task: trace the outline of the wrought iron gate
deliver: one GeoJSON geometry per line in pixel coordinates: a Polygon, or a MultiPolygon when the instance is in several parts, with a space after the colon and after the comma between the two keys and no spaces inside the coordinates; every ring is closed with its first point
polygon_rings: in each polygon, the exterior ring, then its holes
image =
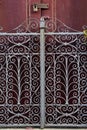
{"type": "Polygon", "coordinates": [[[66,26],[62,22],[58,20],[54,23],[50,20],[45,23],[44,18],[41,19],[41,23],[39,26],[39,22],[33,19],[29,21],[29,25],[27,26],[26,22],[14,30],[13,29],[13,33],[0,33],[0,127],[18,127],[35,126],[45,128],[43,127],[54,126],[61,127],[59,126],[78,127],[87,127],[87,41],[82,32],[78,32],[66,26]],[[40,25],[40,32],[36,32],[39,28],[40,25]]]}

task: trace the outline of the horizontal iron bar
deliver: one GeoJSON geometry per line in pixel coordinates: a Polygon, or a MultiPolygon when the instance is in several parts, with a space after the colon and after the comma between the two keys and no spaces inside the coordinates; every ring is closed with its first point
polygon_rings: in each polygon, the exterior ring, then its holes
{"type": "Polygon", "coordinates": [[[0,128],[11,128],[9,127],[14,128],[14,127],[17,128],[27,127],[25,128],[30,127],[40,127],[40,124],[0,124],[0,128]]]}
{"type": "MultiPolygon", "coordinates": [[[[85,33],[81,32],[47,32],[49,33],[45,33],[45,35],[79,35],[77,34],[83,35],[85,33]]],[[[36,35],[36,36],[41,34],[39,33],[30,33],[32,32],[28,33],[5,33],[1,32],[0,34],[1,36],[4,35],[17,35],[15,36],[20,35],[20,36],[23,35],[30,35],[28,36],[32,35],[36,35]]]]}
{"type": "Polygon", "coordinates": [[[4,32],[0,33],[1,37],[3,35],[8,35],[8,36],[12,35],[17,36],[17,35],[22,36],[23,35],[30,36],[34,35],[32,36],[36,35],[36,36],[41,34],[39,33],[2,33],[4,32]]]}
{"type": "Polygon", "coordinates": [[[81,35],[85,33],[82,32],[47,32],[49,33],[45,33],[45,35],[76,35],[80,34],[81,35]]]}
{"type": "Polygon", "coordinates": [[[61,128],[59,127],[63,128],[67,127],[66,128],[68,127],[69,129],[69,127],[78,128],[85,128],[83,127],[87,128],[87,124],[64,124],[60,123],[62,124],[45,124],[45,127],[54,127],[61,128]]]}

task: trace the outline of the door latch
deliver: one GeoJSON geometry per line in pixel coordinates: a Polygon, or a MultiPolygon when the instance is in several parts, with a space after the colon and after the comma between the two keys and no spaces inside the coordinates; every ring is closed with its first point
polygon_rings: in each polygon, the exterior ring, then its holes
{"type": "Polygon", "coordinates": [[[49,4],[40,3],[42,4],[40,4],[36,3],[34,4],[33,5],[33,11],[36,12],[40,9],[48,9],[49,8],[49,4]]]}

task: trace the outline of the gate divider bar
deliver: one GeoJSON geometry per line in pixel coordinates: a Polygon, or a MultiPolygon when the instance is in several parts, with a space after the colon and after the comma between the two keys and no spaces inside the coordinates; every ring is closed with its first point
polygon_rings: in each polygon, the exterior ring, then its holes
{"type": "MultiPolygon", "coordinates": [[[[46,32],[48,33],[44,33],[44,35],[83,35],[85,33],[83,32],[46,32]]],[[[6,35],[8,36],[13,35],[17,36],[15,35],[19,36],[18,35],[20,36],[23,35],[30,36],[35,35],[33,36],[37,35],[36,36],[41,34],[39,33],[30,33],[32,32],[26,33],[6,33],[0,32],[0,33],[1,36],[6,35]]]]}
{"type": "Polygon", "coordinates": [[[36,36],[41,34],[39,33],[31,33],[33,32],[26,33],[28,32],[22,33],[6,33],[0,32],[0,36],[13,36],[11,35],[18,36],[24,35],[27,36],[36,36]]]}
{"type": "Polygon", "coordinates": [[[83,32],[47,32],[49,33],[45,33],[45,35],[83,35],[85,33],[83,32]]]}
{"type": "Polygon", "coordinates": [[[41,18],[40,21],[40,87],[41,99],[40,97],[41,101],[40,99],[41,111],[40,110],[41,113],[41,127],[43,130],[45,123],[45,22],[44,18],[41,18]]]}

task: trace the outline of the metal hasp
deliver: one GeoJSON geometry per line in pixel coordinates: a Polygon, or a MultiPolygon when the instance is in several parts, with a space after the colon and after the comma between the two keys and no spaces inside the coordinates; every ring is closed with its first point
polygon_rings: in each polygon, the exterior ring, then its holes
{"type": "Polygon", "coordinates": [[[48,9],[49,8],[49,4],[40,3],[42,4],[40,4],[36,3],[34,4],[33,5],[33,11],[36,12],[40,9],[48,9]]]}
{"type": "Polygon", "coordinates": [[[44,128],[45,122],[45,22],[44,18],[41,18],[40,21],[40,74],[41,72],[40,77],[40,82],[41,90],[40,88],[41,96],[41,128],[44,128]]]}

